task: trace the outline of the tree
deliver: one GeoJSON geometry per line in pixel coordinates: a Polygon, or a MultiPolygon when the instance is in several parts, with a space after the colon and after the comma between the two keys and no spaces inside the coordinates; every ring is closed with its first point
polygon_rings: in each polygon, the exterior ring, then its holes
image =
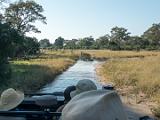
{"type": "Polygon", "coordinates": [[[76,44],[74,40],[71,40],[67,42],[64,47],[68,49],[75,49],[76,48],[76,44]]]}
{"type": "Polygon", "coordinates": [[[96,40],[96,42],[98,45],[100,49],[107,48],[109,47],[109,43],[110,37],[109,35],[105,35],[100,37],[96,40]]]}
{"type": "Polygon", "coordinates": [[[91,48],[91,47],[94,43],[95,42],[93,37],[91,35],[90,37],[86,37],[82,39],[81,38],[78,44],[78,46],[82,49],[87,49],[91,48]]]}
{"type": "Polygon", "coordinates": [[[6,79],[10,77],[11,73],[11,70],[8,63],[8,58],[12,53],[15,50],[13,49],[12,48],[13,44],[16,42],[19,37],[19,36],[18,32],[10,27],[7,23],[3,23],[3,25],[0,21],[0,82],[1,82],[6,79]]]}
{"type": "Polygon", "coordinates": [[[25,37],[24,48],[24,50],[25,56],[30,55],[34,55],[38,53],[39,53],[39,49],[40,45],[38,41],[35,37],[25,37]]]}
{"type": "Polygon", "coordinates": [[[125,50],[135,50],[139,51],[141,49],[146,49],[146,48],[148,45],[148,41],[142,38],[143,37],[135,36],[131,36],[127,42],[126,43],[124,47],[125,50]]]}
{"type": "Polygon", "coordinates": [[[40,47],[43,48],[47,48],[51,46],[51,44],[49,40],[47,39],[43,39],[39,41],[40,47]]]}
{"type": "Polygon", "coordinates": [[[1,4],[7,1],[8,0],[0,0],[0,4],[1,4]]]}
{"type": "Polygon", "coordinates": [[[0,0],[0,10],[4,8],[4,4],[3,6],[4,3],[8,3],[8,0],[0,0]]]}
{"type": "Polygon", "coordinates": [[[42,6],[38,4],[34,1],[27,1],[25,2],[21,0],[20,1],[13,4],[9,4],[11,5],[5,10],[5,15],[4,13],[7,22],[10,23],[11,27],[18,31],[19,33],[24,34],[27,32],[31,32],[29,31],[36,32],[34,33],[40,32],[37,27],[32,24],[36,22],[37,21],[39,21],[45,24],[46,24],[46,16],[45,18],[42,14],[43,10],[42,6]]]}
{"type": "Polygon", "coordinates": [[[147,30],[146,30],[142,36],[143,38],[148,40],[150,44],[150,46],[151,46],[155,48],[160,48],[160,23],[158,24],[154,24],[147,30]]]}
{"type": "Polygon", "coordinates": [[[4,3],[8,2],[6,1],[8,0],[0,0],[0,20],[1,22],[4,18],[3,13],[2,15],[2,11],[4,10],[4,3]]]}
{"type": "Polygon", "coordinates": [[[111,32],[110,43],[111,47],[110,45],[111,48],[113,44],[114,49],[119,50],[123,49],[125,44],[127,40],[129,40],[130,35],[129,37],[130,33],[126,31],[128,30],[122,27],[115,27],[113,28],[112,28],[111,32]]]}
{"type": "Polygon", "coordinates": [[[64,38],[60,37],[58,37],[55,41],[54,46],[57,48],[62,49],[63,48],[64,38]]]}

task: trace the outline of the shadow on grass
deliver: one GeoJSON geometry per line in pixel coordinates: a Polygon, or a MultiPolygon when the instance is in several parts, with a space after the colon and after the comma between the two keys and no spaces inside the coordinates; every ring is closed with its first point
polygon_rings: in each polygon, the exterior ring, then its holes
{"type": "Polygon", "coordinates": [[[3,84],[0,84],[0,92],[1,92],[6,89],[11,87],[16,89],[21,90],[25,92],[33,92],[39,90],[41,87],[50,82],[53,81],[53,80],[57,74],[60,74],[60,71],[55,70],[55,68],[52,68],[52,69],[46,66],[34,65],[23,65],[25,64],[17,65],[13,64],[11,65],[12,69],[12,75],[11,79],[4,81],[3,84]]]}

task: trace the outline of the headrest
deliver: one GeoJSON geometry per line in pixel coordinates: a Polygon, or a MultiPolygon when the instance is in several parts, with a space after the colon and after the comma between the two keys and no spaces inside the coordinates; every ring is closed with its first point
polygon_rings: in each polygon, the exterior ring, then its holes
{"type": "Polygon", "coordinates": [[[57,97],[53,95],[43,95],[41,96],[33,96],[33,97],[35,100],[36,105],[43,106],[47,106],[45,107],[49,106],[52,106],[57,105],[58,101],[57,102],[57,97]]]}

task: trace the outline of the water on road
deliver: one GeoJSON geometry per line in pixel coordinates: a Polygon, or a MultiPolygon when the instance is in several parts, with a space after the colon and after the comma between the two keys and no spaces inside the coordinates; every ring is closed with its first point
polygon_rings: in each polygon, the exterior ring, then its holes
{"type": "Polygon", "coordinates": [[[66,71],[64,72],[60,75],[55,78],[52,83],[48,84],[49,85],[43,86],[45,87],[41,89],[41,92],[45,93],[60,92],[64,91],[66,87],[70,86],[71,85],[76,85],[79,80],[88,79],[89,79],[95,82],[98,88],[102,88],[101,87],[100,83],[98,83],[98,77],[97,79],[95,68],[96,70],[96,65],[100,62],[96,61],[84,61],[78,60],[76,64],[71,67],[66,71]]]}

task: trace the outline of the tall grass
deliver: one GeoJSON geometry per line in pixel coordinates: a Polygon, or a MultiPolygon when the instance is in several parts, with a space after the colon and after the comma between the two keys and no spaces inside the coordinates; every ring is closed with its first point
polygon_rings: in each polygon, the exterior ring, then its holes
{"type": "Polygon", "coordinates": [[[101,75],[103,74],[105,80],[103,81],[108,82],[108,81],[112,82],[118,87],[135,86],[134,89],[138,89],[140,91],[144,93],[149,97],[155,96],[156,95],[160,93],[160,60],[160,56],[155,56],[157,57],[148,57],[141,59],[137,58],[129,59],[122,59],[110,60],[108,61],[104,64],[103,65],[100,71],[101,75]]]}
{"type": "Polygon", "coordinates": [[[119,51],[103,50],[80,50],[82,51],[90,54],[93,58],[100,59],[115,58],[129,58],[140,57],[142,58],[146,56],[156,56],[160,53],[159,52],[147,51],[119,51]]]}
{"type": "Polygon", "coordinates": [[[99,70],[99,74],[103,77],[103,82],[108,83],[108,82],[112,82],[121,92],[125,92],[125,95],[135,95],[135,99],[139,101],[153,102],[153,103],[157,105],[153,106],[158,108],[154,109],[153,108],[155,115],[160,116],[160,107],[157,107],[158,106],[160,105],[160,56],[158,55],[156,56],[151,56],[143,58],[138,58],[118,59],[114,59],[106,61],[100,68],[99,70]]]}
{"type": "Polygon", "coordinates": [[[53,81],[56,76],[66,70],[69,66],[73,65],[76,61],[74,60],[78,57],[77,56],[72,54],[73,53],[65,53],[65,55],[62,53],[58,51],[59,52],[51,52],[53,53],[46,52],[42,53],[38,58],[34,59],[26,60],[18,60],[10,61],[10,63],[12,70],[12,75],[11,79],[8,80],[3,82],[3,84],[0,84],[0,92],[1,92],[5,89],[9,88],[10,87],[21,90],[25,92],[31,92],[39,90],[41,87],[50,82],[53,81]],[[56,54],[57,56],[54,55],[56,54]]]}
{"type": "Polygon", "coordinates": [[[109,58],[133,58],[137,57],[142,58],[148,56],[156,56],[160,54],[160,52],[152,51],[119,51],[103,50],[56,50],[58,51],[54,50],[44,50],[42,56],[41,54],[41,58],[45,58],[66,57],[77,59],[81,56],[81,53],[86,53],[90,54],[92,58],[99,59],[103,59],[105,60],[109,58]]]}

